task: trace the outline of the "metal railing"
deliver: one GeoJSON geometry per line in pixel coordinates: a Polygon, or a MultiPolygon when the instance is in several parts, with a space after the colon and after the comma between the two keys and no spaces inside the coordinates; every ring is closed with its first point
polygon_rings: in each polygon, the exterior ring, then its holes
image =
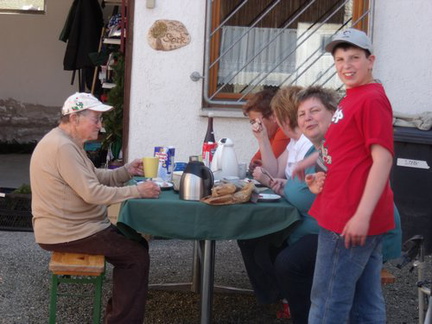
{"type": "MultiPolygon", "coordinates": [[[[279,87],[293,84],[306,86],[314,84],[318,84],[335,88],[340,88],[341,84],[335,73],[331,55],[323,50],[323,40],[328,39],[340,30],[350,26],[354,26],[361,21],[368,18],[370,23],[371,8],[373,8],[373,0],[369,1],[369,9],[364,12],[353,22],[352,7],[353,0],[344,0],[336,1],[330,9],[318,16],[317,21],[306,24],[299,23],[295,30],[289,28],[294,22],[299,21],[301,15],[307,11],[318,0],[309,0],[294,12],[281,27],[272,31],[270,37],[261,41],[258,45],[254,45],[254,52],[246,58],[245,62],[230,62],[230,67],[236,65],[229,71],[229,75],[211,74],[211,69],[220,68],[233,51],[241,52],[242,48],[240,44],[244,43],[246,37],[253,38],[253,33],[259,30],[258,25],[282,0],[275,0],[254,20],[252,24],[240,32],[239,37],[231,39],[231,44],[219,44],[219,55],[211,61],[211,52],[214,45],[212,39],[217,33],[221,33],[228,29],[227,22],[239,11],[248,4],[249,0],[244,0],[217,26],[212,30],[212,20],[207,18],[206,25],[204,72],[204,99],[209,105],[228,106],[234,107],[243,105],[247,95],[260,89],[264,85],[279,87]],[[265,56],[265,51],[275,44],[284,32],[288,31],[296,33],[296,43],[293,47],[283,51],[276,61],[266,62],[268,68],[253,73],[247,72],[252,64],[260,57],[265,56]],[[225,91],[227,85],[234,87],[237,79],[247,79],[247,84],[240,85],[241,89],[235,97],[228,100],[221,96],[225,91]],[[329,23],[332,17],[343,9],[344,11],[343,22],[339,24],[329,23]],[[286,69],[280,73],[282,64],[287,65],[287,61],[294,62],[294,68],[290,71],[286,69]],[[277,74],[277,83],[274,77],[271,82],[265,80],[277,74]],[[211,82],[215,82],[216,86],[211,87],[211,82]],[[211,75],[215,80],[210,80],[211,75]]],[[[212,0],[207,0],[207,10],[206,17],[213,17],[212,8],[212,0]]]]}

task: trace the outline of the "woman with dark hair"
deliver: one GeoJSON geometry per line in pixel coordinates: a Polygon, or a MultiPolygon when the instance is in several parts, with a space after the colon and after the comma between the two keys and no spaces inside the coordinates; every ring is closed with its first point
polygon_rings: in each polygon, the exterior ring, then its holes
{"type": "MultiPolygon", "coordinates": [[[[290,140],[281,130],[277,124],[270,105],[272,99],[278,89],[266,89],[252,95],[243,107],[243,114],[248,117],[252,125],[257,122],[262,122],[265,126],[267,131],[266,135],[274,155],[277,158],[284,152],[290,140]]],[[[258,150],[251,159],[249,166],[249,171],[252,173],[256,166],[262,166],[262,156],[260,150],[258,150]]]]}

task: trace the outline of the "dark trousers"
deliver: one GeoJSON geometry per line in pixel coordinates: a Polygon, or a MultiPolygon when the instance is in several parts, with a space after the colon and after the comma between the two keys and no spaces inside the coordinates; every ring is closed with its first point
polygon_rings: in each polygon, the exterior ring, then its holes
{"type": "Polygon", "coordinates": [[[259,303],[264,304],[268,304],[278,302],[282,297],[275,274],[274,263],[274,259],[278,253],[283,247],[276,248],[272,244],[272,236],[259,237],[261,238],[242,240],[238,240],[237,242],[241,252],[247,273],[255,295],[259,303]]]}
{"type": "Polygon", "coordinates": [[[294,244],[283,249],[277,256],[274,264],[276,277],[283,296],[287,299],[291,312],[293,323],[298,324],[307,324],[309,311],[311,303],[310,295],[312,286],[315,263],[318,241],[318,235],[314,234],[304,236],[294,244]]]}
{"type": "Polygon", "coordinates": [[[144,320],[145,306],[148,294],[149,257],[148,250],[148,245],[144,238],[140,243],[129,239],[122,235],[116,227],[110,225],[110,227],[89,237],[80,240],[58,244],[39,244],[44,250],[53,251],[75,253],[100,254],[105,256],[107,261],[114,266],[113,271],[113,282],[112,297],[108,302],[105,316],[104,323],[109,323],[142,324],[144,320]]]}

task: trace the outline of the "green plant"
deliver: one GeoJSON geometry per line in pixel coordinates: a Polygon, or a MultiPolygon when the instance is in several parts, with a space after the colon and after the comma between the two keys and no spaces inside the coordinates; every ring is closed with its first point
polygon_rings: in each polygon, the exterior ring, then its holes
{"type": "Polygon", "coordinates": [[[113,70],[113,80],[116,86],[108,92],[108,98],[107,103],[115,108],[103,115],[103,122],[106,133],[102,146],[104,148],[111,151],[114,161],[119,159],[122,147],[123,129],[123,115],[124,93],[124,55],[118,51],[114,55],[114,64],[111,66],[113,70]]]}
{"type": "Polygon", "coordinates": [[[16,189],[11,193],[16,194],[14,193],[21,194],[29,194],[31,193],[31,189],[30,185],[26,184],[22,184],[19,188],[16,189]]]}

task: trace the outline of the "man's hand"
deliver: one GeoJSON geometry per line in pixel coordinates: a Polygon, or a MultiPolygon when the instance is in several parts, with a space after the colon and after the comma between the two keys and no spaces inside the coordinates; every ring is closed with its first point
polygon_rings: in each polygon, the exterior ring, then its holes
{"type": "Polygon", "coordinates": [[[129,174],[129,175],[134,176],[134,175],[139,176],[143,176],[143,166],[142,159],[136,159],[131,162],[127,164],[125,166],[129,174]]]}
{"type": "Polygon", "coordinates": [[[159,186],[155,183],[151,181],[145,181],[147,182],[142,182],[136,185],[141,196],[141,198],[158,198],[160,194],[161,190],[159,186]]]}

